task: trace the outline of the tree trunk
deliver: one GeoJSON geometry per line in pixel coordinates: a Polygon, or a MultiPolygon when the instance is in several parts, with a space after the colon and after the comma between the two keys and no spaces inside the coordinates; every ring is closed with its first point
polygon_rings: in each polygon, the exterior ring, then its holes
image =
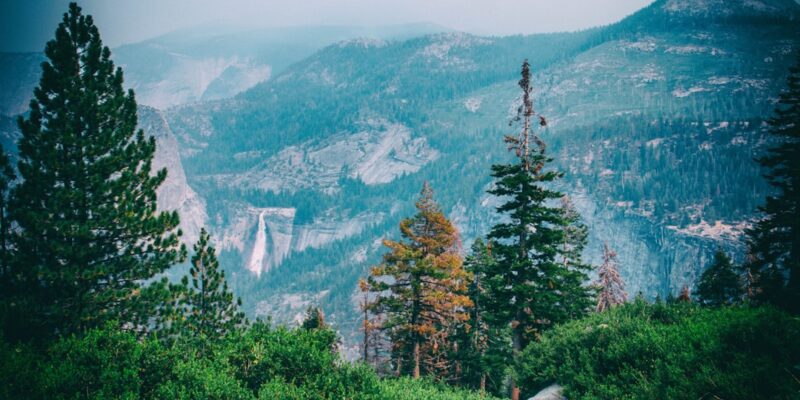
{"type": "Polygon", "coordinates": [[[486,387],[486,374],[484,373],[481,374],[480,383],[480,391],[483,395],[485,393],[486,387]]]}
{"type": "Polygon", "coordinates": [[[420,376],[420,346],[418,341],[414,345],[414,365],[413,378],[417,380],[420,376]]]}
{"type": "MultiPolygon", "coordinates": [[[[513,348],[512,359],[516,361],[523,347],[522,342],[522,332],[518,324],[518,326],[514,328],[512,339],[512,344],[513,348]]],[[[511,400],[519,400],[520,396],[520,390],[515,379],[512,376],[511,381],[511,400]]],[[[518,311],[517,322],[521,319],[518,311]]]]}

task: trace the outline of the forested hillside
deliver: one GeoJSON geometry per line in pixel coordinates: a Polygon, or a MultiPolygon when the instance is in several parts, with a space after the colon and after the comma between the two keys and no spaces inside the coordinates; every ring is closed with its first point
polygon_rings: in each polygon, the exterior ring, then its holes
{"type": "Polygon", "coordinates": [[[190,183],[208,202],[208,214],[223,238],[220,246],[250,313],[282,315],[284,320],[291,320],[309,302],[323,302],[330,316],[346,332],[356,324],[352,300],[355,279],[375,260],[376,238],[388,235],[425,179],[440,189],[440,202],[461,231],[466,244],[484,232],[493,219],[495,201],[487,194],[487,166],[508,156],[496,141],[509,131],[506,124],[516,106],[513,66],[526,56],[531,61],[537,108],[549,119],[545,136],[560,168],[568,172],[561,186],[573,199],[590,227],[589,260],[599,260],[602,241],[616,242],[623,275],[633,293],[665,297],[695,280],[719,245],[742,256],[741,235],[768,189],[753,158],[771,144],[763,124],[779,93],[796,44],[795,3],[777,1],[758,7],[747,2],[705,3],[697,9],[676,1],[659,1],[615,25],[576,33],[492,38],[448,33],[400,42],[362,41],[336,44],[295,65],[276,78],[232,99],[171,109],[167,113],[170,124],[180,141],[190,183]],[[249,270],[258,272],[260,279],[252,281],[249,270]],[[377,176],[375,164],[384,167],[377,176]]]}

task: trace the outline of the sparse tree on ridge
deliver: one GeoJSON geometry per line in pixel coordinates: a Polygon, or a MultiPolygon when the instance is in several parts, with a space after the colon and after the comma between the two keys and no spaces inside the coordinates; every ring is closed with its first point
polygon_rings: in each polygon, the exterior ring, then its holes
{"type": "Polygon", "coordinates": [[[625,290],[624,282],[620,276],[616,254],[613,250],[610,249],[606,242],[603,249],[603,263],[598,270],[598,279],[595,285],[599,288],[597,299],[596,312],[602,312],[627,301],[627,294],[625,290]]]}

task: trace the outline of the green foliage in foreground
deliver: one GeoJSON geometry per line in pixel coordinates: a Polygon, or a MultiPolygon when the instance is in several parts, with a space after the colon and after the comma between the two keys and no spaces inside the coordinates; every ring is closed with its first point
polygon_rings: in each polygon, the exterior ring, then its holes
{"type": "Polygon", "coordinates": [[[90,331],[82,337],[61,338],[43,350],[29,345],[0,342],[0,398],[41,399],[280,399],[482,399],[477,393],[456,390],[423,380],[381,379],[367,366],[344,364],[331,349],[336,341],[336,334],[328,329],[290,329],[256,323],[245,331],[233,333],[221,341],[210,341],[211,352],[198,352],[195,342],[179,342],[169,345],[153,339],[138,340],[134,334],[122,331],[112,325],[90,331]]]}
{"type": "Polygon", "coordinates": [[[530,345],[521,356],[517,370],[524,392],[530,395],[554,382],[564,385],[567,398],[576,399],[797,399],[800,393],[800,320],[772,308],[731,307],[717,308],[704,308],[689,304],[650,304],[637,300],[636,302],[557,327],[545,334],[540,342],[530,345]]]}

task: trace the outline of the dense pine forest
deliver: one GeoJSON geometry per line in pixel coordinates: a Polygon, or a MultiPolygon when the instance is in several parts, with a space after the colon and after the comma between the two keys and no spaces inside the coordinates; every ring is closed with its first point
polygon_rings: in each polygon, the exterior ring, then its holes
{"type": "MultiPolygon", "coordinates": [[[[346,359],[344,338],[321,304],[309,304],[296,326],[246,313],[211,233],[203,226],[188,247],[180,213],[159,208],[158,191],[172,171],[153,166],[158,142],[141,128],[140,114],[152,111],[138,105],[133,89],[125,90],[123,69],[115,65],[92,17],[72,2],[44,51],[40,77],[27,111],[15,121],[21,135],[10,150],[0,152],[0,399],[144,398],[149,399],[484,399],[497,398],[610,399],[800,399],[800,175],[800,54],[765,122],[771,149],[756,158],[770,188],[751,208],[760,215],[742,238],[743,259],[721,245],[695,282],[663,297],[632,292],[623,276],[615,242],[603,242],[601,262],[595,264],[585,256],[592,228],[564,188],[570,184],[569,148],[554,151],[545,133],[552,121],[568,117],[540,111],[537,67],[619,33],[612,29],[549,36],[548,41],[564,44],[529,58],[492,60],[517,74],[517,107],[494,117],[508,126],[507,132],[494,135],[492,152],[506,155],[473,181],[495,199],[493,223],[466,246],[464,237],[441,204],[462,188],[446,186],[446,173],[434,181],[403,177],[417,186],[415,200],[396,210],[403,215],[391,236],[371,236],[382,257],[361,276],[349,302],[359,315],[357,359],[346,359]]],[[[336,205],[336,194],[392,190],[391,184],[376,189],[359,180],[342,178],[328,197],[302,187],[290,192],[230,188],[258,203],[306,205],[293,217],[303,222],[336,205]]],[[[459,71],[460,83],[414,100],[428,103],[487,81],[502,81],[494,75],[459,71]]],[[[330,114],[293,122],[299,126],[280,139],[295,143],[297,135],[327,130],[323,123],[353,110],[323,109],[330,114]]],[[[654,174],[633,184],[672,190],[677,205],[697,192],[675,188],[673,180],[654,174]]],[[[654,171],[675,166],[670,160],[655,155],[642,157],[654,171]]],[[[397,112],[398,104],[379,99],[371,112],[397,112]]],[[[293,261],[313,264],[322,251],[314,248],[293,261]]],[[[634,132],[642,122],[620,116],[616,123],[634,132]]],[[[227,163],[220,152],[206,161],[205,169],[227,163]]],[[[260,116],[277,126],[282,116],[265,109],[260,116]]],[[[610,188],[646,196],[647,188],[610,188]]],[[[694,129],[676,116],[672,129],[694,129]]],[[[595,135],[616,128],[597,123],[595,135]]],[[[225,202],[223,192],[208,202],[225,202]]],[[[668,219],[671,205],[659,210],[668,219]]]]}

